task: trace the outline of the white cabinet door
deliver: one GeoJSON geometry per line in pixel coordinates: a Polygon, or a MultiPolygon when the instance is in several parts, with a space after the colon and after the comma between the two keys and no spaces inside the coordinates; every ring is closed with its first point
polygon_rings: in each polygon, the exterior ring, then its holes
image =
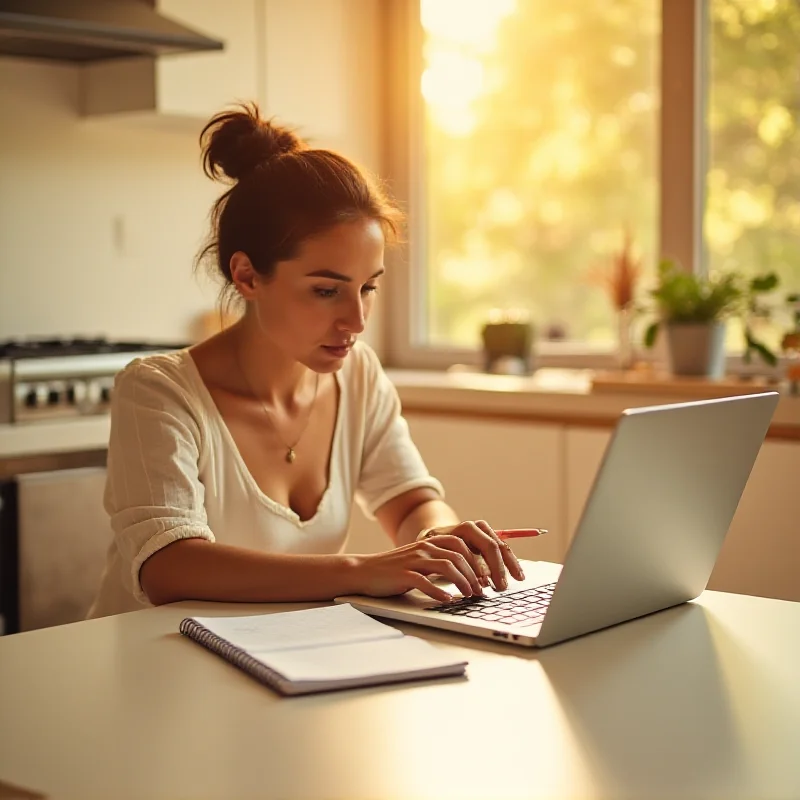
{"type": "Polygon", "coordinates": [[[346,126],[346,64],[344,3],[339,0],[264,0],[266,9],[264,51],[265,104],[270,115],[276,115],[279,122],[293,126],[303,138],[329,140],[342,134],[346,126]]]}
{"type": "Polygon", "coordinates": [[[262,48],[261,102],[265,113],[293,129],[313,146],[335,148],[373,170],[379,169],[381,97],[380,92],[380,0],[260,0],[264,5],[264,28],[262,48]]]}
{"type": "Polygon", "coordinates": [[[563,553],[562,484],[563,478],[562,427],[553,425],[446,418],[432,415],[414,414],[408,416],[412,435],[430,470],[444,485],[448,502],[463,519],[484,519],[497,528],[540,527],[549,529],[550,534],[540,539],[522,539],[514,542],[514,550],[520,557],[560,562],[563,553]]]}
{"type": "MultiPolygon", "coordinates": [[[[560,562],[564,550],[562,502],[563,492],[563,429],[558,426],[452,418],[410,413],[407,417],[413,438],[430,471],[444,485],[447,501],[463,519],[484,519],[496,528],[527,527],[546,527],[551,533],[539,539],[521,539],[513,543],[514,551],[522,558],[560,562]]],[[[393,546],[374,523],[370,523],[355,509],[347,549],[351,552],[374,552],[393,546]]]]}
{"type": "Polygon", "coordinates": [[[709,584],[710,589],[800,601],[800,443],[776,441],[767,441],[762,447],[744,492],[709,584]]]}
{"type": "Polygon", "coordinates": [[[566,470],[565,502],[566,508],[566,540],[567,544],[572,540],[604,453],[611,436],[610,429],[598,428],[568,427],[565,432],[566,470]]]}
{"type": "MultiPolygon", "coordinates": [[[[768,441],[763,445],[748,482],[709,583],[709,589],[795,600],[800,600],[800,443],[768,441]]],[[[566,527],[568,539],[572,538],[611,434],[611,430],[570,427],[566,432],[566,527]]]]}
{"type": "Polygon", "coordinates": [[[98,590],[112,537],[108,516],[102,504],[107,470],[103,468],[77,468],[22,475],[17,478],[18,555],[19,577],[19,629],[25,631],[84,620],[98,590]]]}
{"type": "MultiPolygon", "coordinates": [[[[513,543],[514,551],[522,558],[560,562],[564,550],[562,503],[563,486],[562,431],[560,426],[450,418],[410,413],[407,417],[413,438],[431,473],[444,484],[447,501],[463,519],[484,519],[496,528],[541,527],[550,530],[549,535],[536,539],[521,539],[513,543]]],[[[370,525],[360,513],[354,512],[348,547],[349,552],[372,552],[392,546],[374,524],[370,525]]]]}
{"type": "Polygon", "coordinates": [[[163,14],[200,32],[224,42],[226,47],[221,51],[161,57],[158,61],[157,80],[157,101],[160,112],[204,118],[208,117],[235,101],[256,100],[258,93],[258,0],[158,0],[158,8],[163,14]]]}

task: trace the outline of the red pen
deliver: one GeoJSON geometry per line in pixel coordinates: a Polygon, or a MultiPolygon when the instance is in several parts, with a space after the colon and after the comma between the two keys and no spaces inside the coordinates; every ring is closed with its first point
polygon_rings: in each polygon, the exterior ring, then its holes
{"type": "Polygon", "coordinates": [[[548,529],[528,528],[522,529],[515,529],[495,530],[495,533],[502,539],[526,538],[544,535],[548,533],[548,529]]]}

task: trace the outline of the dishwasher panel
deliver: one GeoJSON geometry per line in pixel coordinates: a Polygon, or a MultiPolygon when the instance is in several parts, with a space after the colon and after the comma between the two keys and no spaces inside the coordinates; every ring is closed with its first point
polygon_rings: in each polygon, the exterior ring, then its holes
{"type": "Polygon", "coordinates": [[[90,467],[38,473],[17,477],[17,533],[19,576],[19,624],[22,631],[83,620],[98,589],[111,537],[111,529],[103,504],[106,469],[90,467]]]}

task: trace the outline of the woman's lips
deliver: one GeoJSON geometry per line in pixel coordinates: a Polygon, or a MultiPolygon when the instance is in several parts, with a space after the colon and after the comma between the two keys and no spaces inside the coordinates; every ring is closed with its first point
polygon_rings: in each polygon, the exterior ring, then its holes
{"type": "Polygon", "coordinates": [[[323,349],[330,354],[337,358],[345,358],[352,348],[352,344],[347,344],[345,345],[323,345],[323,349]]]}

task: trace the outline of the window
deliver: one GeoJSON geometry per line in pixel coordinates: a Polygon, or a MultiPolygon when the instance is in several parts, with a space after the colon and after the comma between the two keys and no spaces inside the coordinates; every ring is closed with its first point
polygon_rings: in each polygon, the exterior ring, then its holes
{"type": "MultiPolygon", "coordinates": [[[[454,362],[477,363],[480,328],[494,308],[523,309],[536,324],[539,363],[610,364],[616,336],[615,312],[607,295],[591,275],[619,249],[628,230],[643,267],[640,291],[649,283],[660,253],[676,256],[686,269],[775,268],[782,277],[781,294],[800,290],[800,135],[797,125],[800,97],[800,4],[793,0],[614,0],[601,3],[563,0],[393,0],[394,14],[407,23],[406,51],[392,54],[395,75],[389,140],[395,189],[410,209],[409,247],[390,313],[388,359],[397,366],[446,366],[454,362]],[[401,73],[411,77],[404,86],[396,77],[401,73]]],[[[729,344],[739,349],[738,330],[729,344]]]]}
{"type": "Polygon", "coordinates": [[[619,245],[627,227],[651,261],[657,230],[658,0],[592,3],[576,0],[421,0],[421,20],[424,33],[422,87],[423,105],[426,296],[425,339],[430,345],[476,346],[481,325],[494,307],[525,309],[536,324],[540,337],[611,346],[616,331],[609,299],[590,278],[593,266],[619,245]]]}
{"type": "MultiPolygon", "coordinates": [[[[800,74],[800,4],[794,0],[708,0],[708,72],[706,126],[706,197],[703,224],[703,239],[708,268],[713,270],[740,269],[751,274],[774,268],[782,280],[779,296],[800,289],[800,74]]],[[[775,347],[788,322],[777,310],[771,326],[760,334],[775,347]]],[[[741,349],[740,332],[736,329],[731,345],[741,349]]]]}

